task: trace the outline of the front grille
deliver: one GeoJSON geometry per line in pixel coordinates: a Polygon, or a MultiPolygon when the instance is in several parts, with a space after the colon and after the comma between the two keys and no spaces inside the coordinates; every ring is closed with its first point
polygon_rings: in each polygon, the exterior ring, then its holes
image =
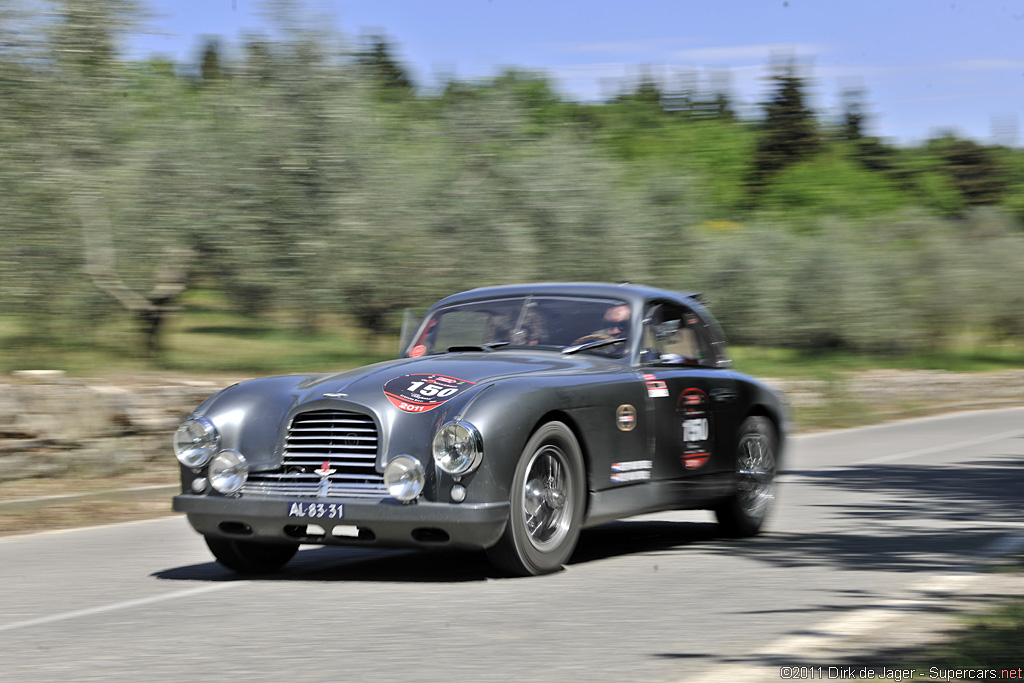
{"type": "Polygon", "coordinates": [[[323,410],[299,414],[294,417],[285,441],[282,467],[276,470],[251,473],[242,490],[243,494],[256,494],[280,497],[384,497],[386,493],[382,475],[377,472],[375,466],[378,454],[378,432],[375,422],[370,416],[352,412],[332,410],[323,410]],[[325,464],[336,471],[325,478],[316,473],[325,464]]]}

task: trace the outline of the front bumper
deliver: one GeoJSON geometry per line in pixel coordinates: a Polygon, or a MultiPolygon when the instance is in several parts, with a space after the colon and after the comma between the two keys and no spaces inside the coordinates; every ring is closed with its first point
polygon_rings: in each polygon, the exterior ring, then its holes
{"type": "Polygon", "coordinates": [[[303,499],[303,504],[313,502],[342,507],[341,518],[288,517],[289,500],[254,496],[235,498],[210,495],[181,494],[173,498],[173,510],[185,513],[194,530],[205,536],[272,542],[304,543],[326,545],[365,545],[389,547],[445,547],[475,549],[490,547],[498,541],[504,531],[509,514],[509,503],[453,504],[419,501],[404,505],[397,501],[335,498],[303,499]]]}

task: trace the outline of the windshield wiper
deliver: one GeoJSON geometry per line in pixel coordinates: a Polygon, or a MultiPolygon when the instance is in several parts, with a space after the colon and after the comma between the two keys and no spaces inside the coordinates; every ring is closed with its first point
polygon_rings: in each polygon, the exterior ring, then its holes
{"type": "Polygon", "coordinates": [[[510,344],[509,340],[478,345],[457,345],[448,347],[446,352],[462,352],[483,351],[488,352],[500,347],[505,346],[510,344]]]}
{"type": "Polygon", "coordinates": [[[603,339],[568,347],[562,349],[562,353],[566,355],[573,354],[582,351],[628,341],[627,338],[620,337],[616,338],[603,339]]]}

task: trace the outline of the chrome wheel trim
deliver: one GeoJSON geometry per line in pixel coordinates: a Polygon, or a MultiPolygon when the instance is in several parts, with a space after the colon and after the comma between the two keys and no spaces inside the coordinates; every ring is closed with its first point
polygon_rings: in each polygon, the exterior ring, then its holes
{"type": "Polygon", "coordinates": [[[766,435],[758,433],[743,434],[739,444],[737,462],[737,495],[739,506],[743,513],[754,520],[762,518],[775,497],[775,483],[776,463],[774,450],[771,441],[766,435]]]}
{"type": "Polygon", "coordinates": [[[573,489],[568,460],[564,452],[555,445],[545,444],[533,454],[526,468],[522,498],[522,516],[530,543],[536,550],[547,551],[560,545],[569,532],[573,515],[573,489]]]}

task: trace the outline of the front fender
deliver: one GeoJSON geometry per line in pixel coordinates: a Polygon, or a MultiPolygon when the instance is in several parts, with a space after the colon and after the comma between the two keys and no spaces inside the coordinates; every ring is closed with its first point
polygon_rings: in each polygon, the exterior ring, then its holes
{"type": "MultiPolygon", "coordinates": [[[[535,378],[521,380],[517,378],[496,382],[482,391],[466,405],[459,417],[475,426],[482,433],[484,456],[480,469],[458,482],[466,486],[469,500],[476,502],[508,501],[513,474],[526,443],[533,432],[544,422],[552,419],[564,421],[577,436],[590,470],[592,457],[602,457],[600,431],[594,425],[605,412],[609,413],[609,424],[614,415],[614,408],[606,410],[600,387],[603,383],[579,384],[567,389],[563,378],[540,382],[535,378]]],[[[445,488],[457,483],[452,477],[438,470],[438,495],[443,497],[445,488]]]]}
{"type": "Polygon", "coordinates": [[[283,441],[283,433],[287,428],[287,414],[301,401],[302,393],[298,387],[306,378],[302,376],[278,376],[245,381],[227,388],[210,398],[194,411],[193,417],[205,417],[215,425],[221,436],[221,448],[235,449],[244,454],[253,469],[268,469],[280,464],[279,444],[283,441]]]}

